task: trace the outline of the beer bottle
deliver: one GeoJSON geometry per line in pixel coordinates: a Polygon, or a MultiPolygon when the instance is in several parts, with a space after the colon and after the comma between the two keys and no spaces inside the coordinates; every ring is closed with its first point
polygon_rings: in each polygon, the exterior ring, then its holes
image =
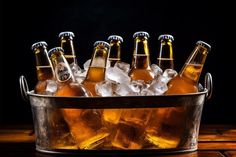
{"type": "Polygon", "coordinates": [[[134,33],[133,37],[135,42],[134,43],[133,61],[131,69],[129,73],[129,77],[130,76],[132,80],[144,80],[146,84],[147,83],[152,80],[154,79],[154,75],[151,70],[150,65],[149,51],[148,42],[149,34],[146,32],[141,32],[143,31],[134,33]]]}
{"type": "Polygon", "coordinates": [[[162,34],[164,35],[160,35],[158,39],[161,42],[159,55],[157,59],[157,64],[164,72],[165,70],[166,69],[174,69],[174,62],[173,53],[172,42],[174,41],[174,37],[172,35],[166,34],[162,34]]]}
{"type": "Polygon", "coordinates": [[[208,44],[202,41],[198,41],[194,49],[182,68],[178,75],[174,78],[168,83],[168,89],[166,93],[164,94],[178,94],[191,93],[198,92],[198,81],[200,77],[207,55],[211,48],[212,47],[208,44]]]}
{"type": "MultiPolygon", "coordinates": [[[[101,120],[101,116],[91,109],[62,109],[62,113],[65,120],[68,125],[72,135],[76,141],[77,145],[80,149],[92,149],[99,145],[98,141],[102,144],[102,140],[109,135],[102,127],[101,120]]],[[[58,96],[91,96],[90,92],[86,89],[83,85],[76,82],[69,65],[67,61],[63,55],[63,49],[59,47],[55,47],[49,51],[49,55],[52,61],[55,71],[55,75],[60,87],[55,95],[58,96]]]]}
{"type": "Polygon", "coordinates": [[[37,75],[38,81],[35,87],[34,92],[38,94],[48,94],[50,93],[46,90],[47,88],[47,84],[49,79],[50,80],[54,79],[54,70],[52,69],[51,62],[48,56],[47,51],[47,43],[43,41],[39,42],[37,42],[32,45],[32,49],[35,54],[36,64],[37,75]]]}
{"type": "Polygon", "coordinates": [[[91,92],[92,96],[99,96],[96,94],[95,87],[96,83],[100,82],[105,80],[105,75],[107,60],[109,56],[110,46],[107,42],[103,41],[96,41],[94,44],[93,54],[92,57],[88,71],[85,80],[81,83],[91,92]]]}
{"type": "Polygon", "coordinates": [[[75,37],[74,33],[69,31],[67,31],[59,33],[60,43],[61,44],[60,47],[62,47],[64,51],[64,55],[71,68],[73,73],[75,74],[78,70],[80,70],[82,69],[78,66],[76,54],[74,48],[73,38],[75,37]]]}
{"type": "MultiPolygon", "coordinates": [[[[141,137],[144,132],[144,129],[151,115],[152,110],[148,109],[126,109],[128,110],[123,110],[120,119],[119,124],[117,124],[117,130],[112,141],[112,145],[115,147],[123,149],[140,149],[142,146],[142,141],[141,137]]],[[[143,80],[147,83],[152,80],[154,79],[154,74],[151,72],[149,54],[148,42],[149,34],[146,32],[137,32],[133,35],[135,42],[134,46],[133,61],[132,66],[128,76],[130,76],[132,80],[143,80]]]]}
{"type": "Polygon", "coordinates": [[[110,45],[110,53],[109,60],[112,67],[116,64],[115,63],[120,61],[121,49],[121,43],[123,42],[123,38],[120,36],[116,35],[112,35],[108,37],[108,38],[110,45]]]}
{"type": "Polygon", "coordinates": [[[69,64],[70,65],[77,64],[76,55],[74,49],[73,38],[75,37],[73,32],[65,31],[67,32],[63,32],[59,33],[60,43],[61,43],[60,47],[62,47],[64,51],[64,55],[66,59],[69,64]]]}
{"type": "MultiPolygon", "coordinates": [[[[121,61],[120,59],[121,49],[121,43],[123,42],[123,38],[121,36],[115,35],[110,35],[108,38],[108,40],[110,44],[110,52],[109,59],[111,67],[114,67],[115,64],[121,61]]],[[[114,128],[113,126],[117,124],[119,121],[122,111],[123,110],[117,109],[104,109],[103,112],[102,116],[103,124],[112,131],[114,130],[114,128]]]]}
{"type": "MultiPolygon", "coordinates": [[[[150,120],[148,125],[146,129],[146,140],[153,144],[159,148],[175,148],[182,145],[187,140],[184,138],[189,136],[184,135],[186,131],[184,130],[186,127],[184,122],[189,118],[188,111],[186,106],[180,106],[178,107],[164,108],[160,108],[156,109],[150,120]]],[[[168,88],[169,88],[165,94],[178,94],[193,93],[198,92],[198,81],[202,71],[203,66],[205,62],[207,55],[211,48],[210,45],[202,41],[198,41],[194,49],[185,63],[185,64],[177,76],[172,79],[168,84],[168,88]]],[[[191,136],[195,136],[194,132],[191,136]]]]}
{"type": "MultiPolygon", "coordinates": [[[[72,71],[67,61],[63,55],[63,49],[60,47],[56,47],[49,50],[48,54],[52,62],[52,64],[55,70],[55,77],[58,83],[58,87],[59,85],[57,92],[56,91],[55,96],[86,96],[84,97],[90,96],[90,94],[84,86],[75,82],[75,79],[72,73],[72,71]]],[[[80,111],[81,110],[65,109],[62,111],[65,119],[68,124],[69,125],[73,125],[74,119],[79,115],[80,111]]]]}

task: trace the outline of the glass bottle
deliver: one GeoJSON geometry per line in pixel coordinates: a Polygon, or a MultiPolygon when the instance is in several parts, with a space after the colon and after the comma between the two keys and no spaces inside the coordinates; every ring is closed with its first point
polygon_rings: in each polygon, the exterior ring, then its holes
{"type": "Polygon", "coordinates": [[[60,47],[62,47],[64,51],[64,55],[71,68],[74,75],[76,76],[81,72],[81,68],[78,66],[76,54],[74,48],[73,38],[75,37],[74,33],[69,31],[67,31],[59,33],[60,43],[60,47]]]}
{"type": "MultiPolygon", "coordinates": [[[[48,82],[49,84],[51,79],[52,81],[54,78],[54,71],[52,67],[51,62],[48,56],[47,51],[47,43],[43,41],[41,41],[33,44],[31,48],[35,54],[36,64],[37,75],[38,81],[34,89],[35,93],[40,94],[50,94],[50,92],[47,88],[48,82]]],[[[51,92],[55,92],[53,91],[51,91],[51,92]]]]}
{"type": "Polygon", "coordinates": [[[63,48],[64,52],[64,55],[66,59],[69,64],[70,65],[77,64],[77,60],[76,55],[74,49],[73,39],[75,36],[73,32],[66,31],[64,32],[59,33],[60,43],[61,44],[60,47],[63,48]]]}
{"type": "MultiPolygon", "coordinates": [[[[108,38],[108,40],[110,44],[110,54],[109,56],[110,66],[113,68],[115,64],[121,62],[120,58],[121,50],[121,43],[123,42],[123,38],[121,36],[115,35],[110,35],[108,38]]],[[[122,111],[121,109],[104,109],[103,112],[102,116],[103,124],[113,132],[116,126],[119,121],[122,111]]]]}
{"type": "Polygon", "coordinates": [[[76,82],[73,74],[69,64],[64,56],[64,50],[60,47],[54,47],[56,48],[52,48],[48,53],[52,62],[52,65],[55,71],[55,77],[58,83],[59,87],[58,91],[55,94],[55,95],[60,96],[90,96],[90,94],[89,92],[83,85],[79,84],[76,82]]]}
{"type": "Polygon", "coordinates": [[[151,70],[150,65],[149,51],[148,42],[148,38],[150,37],[148,33],[140,31],[140,32],[133,33],[135,34],[133,36],[134,40],[134,44],[133,61],[132,66],[130,71],[129,74],[132,80],[144,80],[146,84],[147,83],[152,80],[154,79],[154,75],[151,70]]]}
{"type": "Polygon", "coordinates": [[[168,89],[166,93],[164,94],[181,94],[198,92],[198,81],[200,77],[207,55],[211,48],[212,47],[208,44],[202,41],[198,41],[194,49],[182,68],[178,75],[174,78],[168,83],[168,89]]]}
{"type": "Polygon", "coordinates": [[[159,55],[157,59],[157,64],[164,72],[165,70],[166,69],[174,69],[174,62],[173,51],[172,42],[174,41],[174,37],[172,35],[166,34],[162,34],[164,35],[160,35],[158,39],[161,42],[159,55]]]}
{"type": "Polygon", "coordinates": [[[107,60],[109,56],[110,46],[107,42],[103,41],[96,41],[94,44],[93,54],[92,57],[88,71],[85,80],[81,83],[91,92],[92,96],[98,96],[95,90],[96,83],[100,82],[105,80],[105,76],[107,60]]]}
{"type": "MultiPolygon", "coordinates": [[[[118,124],[117,125],[117,130],[113,138],[112,143],[113,146],[118,148],[125,149],[138,149],[142,148],[142,136],[144,132],[144,129],[147,123],[148,122],[152,112],[152,110],[148,109],[144,109],[140,108],[142,109],[127,109],[122,111],[120,119],[118,124]]],[[[149,34],[146,32],[137,32],[133,35],[135,42],[134,46],[133,61],[132,66],[128,76],[130,76],[132,80],[143,80],[147,83],[153,80],[155,75],[151,72],[149,54],[148,42],[149,34]]]]}
{"type": "MultiPolygon", "coordinates": [[[[65,120],[68,125],[72,135],[76,141],[77,145],[80,149],[92,149],[103,143],[102,141],[105,137],[109,135],[107,132],[103,131],[101,120],[101,116],[93,111],[92,109],[61,109],[62,113],[65,120]]],[[[56,96],[76,96],[87,97],[92,95],[83,85],[76,82],[69,65],[63,54],[63,49],[59,47],[55,47],[49,51],[49,55],[52,61],[53,66],[55,70],[55,75],[59,85],[59,88],[55,95],[56,96]]]]}
{"type": "MultiPolygon", "coordinates": [[[[188,127],[184,126],[187,125],[187,119],[191,118],[188,114],[189,110],[194,110],[188,106],[183,106],[167,108],[157,108],[155,117],[151,119],[146,130],[146,140],[153,144],[159,148],[175,148],[179,146],[183,146],[189,136],[184,134],[191,131],[187,131],[183,130],[188,127]]],[[[193,93],[198,92],[198,81],[202,71],[207,55],[211,48],[210,45],[202,41],[198,41],[194,49],[185,63],[185,64],[177,76],[172,79],[168,84],[168,88],[169,88],[165,94],[180,94],[193,93]]],[[[197,136],[196,132],[197,128],[196,128],[191,136],[197,136]]]]}
{"type": "Polygon", "coordinates": [[[108,37],[108,38],[110,45],[110,51],[109,60],[112,67],[116,64],[115,63],[120,61],[121,51],[121,43],[123,42],[123,38],[120,36],[116,35],[112,35],[108,37]]]}

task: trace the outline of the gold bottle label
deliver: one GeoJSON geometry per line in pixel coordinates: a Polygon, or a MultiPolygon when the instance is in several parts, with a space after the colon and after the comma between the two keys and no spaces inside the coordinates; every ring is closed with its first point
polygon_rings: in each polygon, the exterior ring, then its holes
{"type": "Polygon", "coordinates": [[[61,62],[62,63],[58,63],[58,64],[55,68],[55,72],[57,80],[61,82],[65,82],[67,81],[72,77],[70,73],[68,68],[67,67],[65,63],[61,62]]]}

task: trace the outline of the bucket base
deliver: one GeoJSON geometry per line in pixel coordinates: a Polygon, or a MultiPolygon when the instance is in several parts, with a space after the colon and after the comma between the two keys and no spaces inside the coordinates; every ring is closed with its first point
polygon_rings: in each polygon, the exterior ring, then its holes
{"type": "Polygon", "coordinates": [[[111,156],[109,155],[133,155],[137,156],[152,155],[170,154],[183,153],[192,152],[197,150],[197,148],[191,149],[182,149],[184,150],[176,149],[149,149],[131,150],[75,150],[57,149],[48,150],[37,148],[36,149],[37,151],[42,153],[53,154],[71,154],[82,155],[86,156],[86,155],[90,156],[105,155],[111,156]]]}

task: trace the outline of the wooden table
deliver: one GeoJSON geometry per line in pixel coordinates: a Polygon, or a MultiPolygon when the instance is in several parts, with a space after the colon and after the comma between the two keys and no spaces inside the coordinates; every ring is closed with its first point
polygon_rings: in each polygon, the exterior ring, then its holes
{"type": "MultiPolygon", "coordinates": [[[[202,125],[200,129],[200,133],[199,138],[198,150],[190,153],[183,153],[167,155],[160,155],[166,157],[236,157],[236,125],[202,125]]],[[[0,157],[50,157],[59,156],[59,155],[42,153],[35,151],[34,135],[32,132],[32,126],[7,126],[9,127],[3,126],[5,127],[0,127],[0,157]]],[[[72,155],[60,155],[61,156],[65,156],[67,157],[72,155]]],[[[81,157],[81,155],[73,155],[77,156],[81,157]]],[[[159,155],[151,155],[154,157],[159,155]]],[[[113,156],[116,154],[111,155],[109,156],[113,156]]]]}

